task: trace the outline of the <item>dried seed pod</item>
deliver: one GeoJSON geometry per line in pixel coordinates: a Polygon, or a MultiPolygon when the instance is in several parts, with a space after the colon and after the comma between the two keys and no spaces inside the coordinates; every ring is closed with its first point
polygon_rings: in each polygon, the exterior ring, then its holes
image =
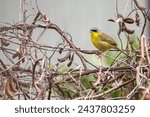
{"type": "Polygon", "coordinates": [[[71,52],[69,51],[65,57],[58,59],[56,59],[60,62],[63,62],[70,58],[71,56],[71,52]]]}
{"type": "Polygon", "coordinates": [[[125,33],[126,32],[129,34],[133,34],[134,32],[134,30],[131,30],[126,27],[125,29],[125,33]]]}
{"type": "Polygon", "coordinates": [[[150,94],[148,93],[145,94],[143,99],[146,100],[150,100],[150,94]]]}
{"type": "Polygon", "coordinates": [[[132,24],[134,23],[134,20],[131,18],[124,18],[123,20],[125,23],[132,24]]]}
{"type": "Polygon", "coordinates": [[[8,46],[10,43],[6,40],[8,39],[2,38],[1,39],[1,44],[4,46],[8,46]]]}
{"type": "Polygon", "coordinates": [[[68,62],[67,66],[70,67],[73,61],[74,57],[74,52],[71,56],[69,63],[68,62]]]}
{"type": "Polygon", "coordinates": [[[126,28],[126,26],[124,22],[122,22],[121,25],[121,32],[124,32],[126,28]]]}
{"type": "Polygon", "coordinates": [[[8,79],[6,83],[5,92],[8,97],[13,100],[15,99],[15,95],[14,97],[15,94],[13,94],[17,91],[16,90],[14,86],[13,81],[12,79],[8,79]]]}
{"type": "Polygon", "coordinates": [[[12,57],[13,59],[17,57],[21,58],[21,54],[18,52],[16,52],[12,57]]]}
{"type": "Polygon", "coordinates": [[[136,10],[135,18],[136,20],[135,21],[137,26],[140,26],[140,21],[141,19],[139,14],[136,10]]]}
{"type": "Polygon", "coordinates": [[[64,48],[60,48],[59,50],[59,54],[61,54],[63,52],[64,48]]]}
{"type": "Polygon", "coordinates": [[[15,65],[13,65],[12,69],[13,71],[17,71],[21,70],[20,66],[17,64],[15,65]]]}
{"type": "Polygon", "coordinates": [[[108,21],[115,22],[117,22],[113,19],[108,19],[108,21]]]}
{"type": "Polygon", "coordinates": [[[146,87],[140,87],[139,90],[138,94],[139,94],[140,99],[145,100],[150,100],[150,94],[148,90],[150,90],[145,88],[146,87]]]}
{"type": "Polygon", "coordinates": [[[50,21],[46,14],[43,14],[43,18],[45,23],[50,23],[50,21]]]}
{"type": "Polygon", "coordinates": [[[25,62],[25,58],[23,58],[22,61],[23,64],[25,62]]]}

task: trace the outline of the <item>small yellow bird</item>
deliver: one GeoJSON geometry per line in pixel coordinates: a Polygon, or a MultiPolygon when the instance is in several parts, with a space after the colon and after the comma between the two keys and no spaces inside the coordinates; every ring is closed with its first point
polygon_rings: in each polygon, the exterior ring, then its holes
{"type": "Polygon", "coordinates": [[[92,28],[91,31],[91,40],[94,46],[99,50],[103,52],[104,52],[112,48],[116,49],[120,51],[126,55],[127,56],[131,58],[129,55],[119,48],[117,47],[117,43],[110,37],[104,33],[99,31],[99,29],[97,28],[92,28]]]}

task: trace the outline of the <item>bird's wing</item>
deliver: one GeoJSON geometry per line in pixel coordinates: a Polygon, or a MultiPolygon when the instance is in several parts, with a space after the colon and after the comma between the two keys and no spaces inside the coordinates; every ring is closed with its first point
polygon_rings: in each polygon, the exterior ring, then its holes
{"type": "Polygon", "coordinates": [[[118,45],[117,44],[113,39],[104,33],[103,32],[100,36],[101,40],[109,43],[114,46],[118,45]]]}

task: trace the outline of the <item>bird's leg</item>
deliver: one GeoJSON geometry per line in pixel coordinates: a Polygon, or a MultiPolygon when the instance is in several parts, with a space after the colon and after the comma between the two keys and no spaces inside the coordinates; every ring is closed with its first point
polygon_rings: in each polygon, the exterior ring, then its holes
{"type": "Polygon", "coordinates": [[[98,56],[102,54],[102,51],[97,50],[95,54],[98,56]]]}

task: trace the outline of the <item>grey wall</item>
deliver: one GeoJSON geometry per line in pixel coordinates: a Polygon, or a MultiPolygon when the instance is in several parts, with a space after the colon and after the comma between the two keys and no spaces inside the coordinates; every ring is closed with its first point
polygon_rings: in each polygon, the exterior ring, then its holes
{"type": "MultiPolygon", "coordinates": [[[[102,31],[106,32],[111,36],[115,38],[117,38],[117,34],[116,34],[118,26],[116,24],[106,21],[110,18],[114,18],[116,14],[115,9],[115,0],[38,0],[38,4],[40,9],[47,14],[51,21],[55,23],[59,26],[65,31],[70,33],[72,36],[75,43],[80,47],[84,49],[94,49],[93,45],[91,44],[89,35],[89,31],[91,27],[99,27],[102,31]]],[[[19,0],[1,0],[0,3],[0,21],[8,22],[11,23],[15,22],[15,23],[19,21],[19,0]]],[[[124,11],[127,5],[127,0],[118,0],[119,2],[119,11],[124,14],[124,11]]],[[[32,5],[35,6],[34,4],[34,0],[30,0],[32,1],[32,5]]],[[[139,2],[143,2],[143,0],[138,0],[139,2]]],[[[31,9],[30,7],[30,12],[33,13],[31,9]]],[[[130,5],[130,0],[129,0],[128,4],[130,5]]],[[[130,9],[130,7],[127,7],[127,9],[130,9]]],[[[127,10],[127,12],[125,14],[129,12],[127,10]]]]}

